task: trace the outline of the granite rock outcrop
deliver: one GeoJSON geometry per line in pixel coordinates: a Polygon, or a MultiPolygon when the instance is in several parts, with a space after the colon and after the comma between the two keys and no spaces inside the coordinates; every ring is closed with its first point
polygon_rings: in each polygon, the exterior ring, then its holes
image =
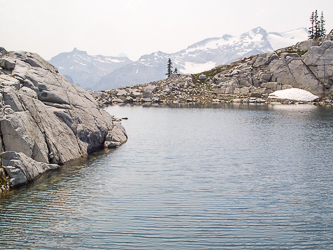
{"type": "Polygon", "coordinates": [[[11,186],[15,187],[35,178],[44,171],[55,168],[53,164],[63,164],[69,161],[86,155],[90,152],[105,146],[106,142],[118,139],[117,147],[128,139],[124,128],[111,116],[107,112],[100,108],[94,99],[87,91],[76,85],[69,83],[65,77],[61,75],[55,67],[36,54],[22,51],[8,52],[2,47],[0,53],[0,152],[3,160],[2,165],[5,170],[11,186]],[[41,166],[31,174],[29,168],[37,165],[41,166]],[[8,160],[8,152],[12,152],[13,159],[8,160]]]}

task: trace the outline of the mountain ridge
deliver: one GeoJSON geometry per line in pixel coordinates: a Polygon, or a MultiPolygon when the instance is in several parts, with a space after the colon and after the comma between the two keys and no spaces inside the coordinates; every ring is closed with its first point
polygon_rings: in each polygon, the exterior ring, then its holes
{"type": "Polygon", "coordinates": [[[56,56],[51,58],[49,62],[57,67],[60,73],[66,77],[69,81],[87,89],[91,88],[91,86],[98,82],[103,76],[108,74],[118,68],[126,65],[132,62],[131,60],[126,57],[120,57],[97,55],[90,55],[85,51],[77,50],[79,49],[75,48],[70,52],[65,52],[61,53],[56,56]]]}
{"type": "Polygon", "coordinates": [[[242,57],[246,57],[257,54],[265,53],[279,48],[270,44],[273,42],[278,46],[286,47],[308,38],[308,33],[306,28],[302,28],[291,31],[276,33],[274,34],[279,34],[279,41],[272,33],[268,33],[260,26],[238,36],[225,35],[220,38],[208,38],[191,45],[181,51],[170,54],[159,52],[155,52],[148,55],[142,55],[137,62],[130,64],[116,70],[110,74],[105,76],[95,85],[93,89],[100,90],[112,89],[121,86],[128,86],[145,83],[162,79],[165,75],[168,57],[172,60],[174,68],[177,68],[179,73],[198,73],[212,68],[218,65],[227,64],[234,60],[242,57]],[[292,36],[293,32],[297,34],[292,36]]]}
{"type": "Polygon", "coordinates": [[[94,90],[104,90],[116,88],[120,86],[131,86],[137,84],[141,84],[165,78],[166,68],[168,58],[172,59],[173,69],[177,68],[179,73],[196,73],[208,70],[219,65],[230,63],[236,59],[262,53],[273,51],[279,48],[289,46],[308,38],[308,32],[306,28],[301,28],[294,30],[283,32],[268,32],[261,27],[257,27],[238,36],[233,36],[226,34],[221,37],[207,38],[191,45],[184,49],[174,53],[166,53],[159,51],[143,55],[136,61],[132,61],[116,68],[110,72],[103,75],[97,75],[96,72],[89,72],[94,75],[89,83],[89,79],[83,84],[79,81],[77,75],[81,74],[84,79],[82,72],[76,72],[75,70],[64,72],[60,64],[51,59],[51,63],[58,67],[60,72],[73,78],[74,82],[85,88],[90,88],[94,90]]]}

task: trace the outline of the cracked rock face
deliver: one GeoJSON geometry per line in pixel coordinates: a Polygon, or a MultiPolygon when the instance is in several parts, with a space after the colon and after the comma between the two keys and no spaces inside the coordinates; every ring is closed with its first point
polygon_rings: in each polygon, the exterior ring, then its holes
{"type": "MultiPolygon", "coordinates": [[[[51,164],[62,164],[68,161],[84,156],[89,152],[104,146],[106,138],[110,136],[115,126],[110,115],[105,111],[99,108],[93,97],[86,91],[76,85],[69,83],[65,77],[59,74],[56,68],[36,54],[27,52],[8,52],[1,47],[0,52],[0,132],[0,153],[10,151],[21,153],[39,163],[51,164]]],[[[25,172],[20,168],[20,163],[6,169],[9,176],[11,171],[25,172]]],[[[125,130],[121,130],[124,136],[116,136],[119,140],[116,145],[124,143],[127,139],[125,130]]],[[[12,184],[19,186],[20,182],[13,177],[12,184]]],[[[19,161],[26,161],[25,157],[19,157],[19,161]]]]}
{"type": "Polygon", "coordinates": [[[304,62],[320,81],[324,83],[326,87],[331,87],[333,84],[333,41],[331,40],[327,40],[323,42],[321,46],[314,46],[310,48],[309,49],[308,53],[305,53],[302,57],[302,58],[304,62]]]}

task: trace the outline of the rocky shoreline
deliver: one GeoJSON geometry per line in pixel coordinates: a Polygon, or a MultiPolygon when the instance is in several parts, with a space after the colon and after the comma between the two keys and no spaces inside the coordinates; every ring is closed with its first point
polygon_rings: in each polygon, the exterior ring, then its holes
{"type": "Polygon", "coordinates": [[[293,46],[262,54],[236,60],[229,65],[222,65],[208,71],[193,75],[173,74],[169,78],[141,85],[137,85],[130,87],[121,87],[116,89],[104,91],[91,91],[91,93],[101,107],[117,103],[166,103],[218,103],[222,102],[255,103],[282,103],[286,104],[299,103],[304,103],[304,101],[298,101],[287,99],[272,98],[271,94],[275,91],[294,88],[304,89],[317,96],[318,100],[310,103],[325,105],[331,105],[333,98],[333,35],[328,35],[317,41],[310,39],[299,43],[293,46]]]}
{"type": "MultiPolygon", "coordinates": [[[[196,94],[192,95],[186,93],[182,95],[183,90],[182,89],[176,93],[168,94],[167,98],[164,97],[164,93],[159,93],[159,91],[149,92],[150,89],[155,89],[152,83],[143,85],[134,87],[126,88],[121,87],[110,91],[91,91],[92,95],[98,103],[100,107],[105,107],[116,104],[121,105],[127,104],[136,105],[173,104],[193,104],[226,103],[258,104],[301,104],[324,105],[333,105],[333,100],[330,98],[324,98],[311,101],[302,101],[280,98],[275,98],[269,95],[274,92],[268,89],[264,90],[267,93],[251,93],[247,95],[229,94],[219,94],[205,85],[201,86],[195,86],[190,90],[194,90],[196,94]],[[180,91],[181,96],[177,95],[180,91]]],[[[178,74],[173,74],[168,80],[175,81],[172,84],[176,85],[176,89],[183,85],[187,81],[191,81],[191,76],[178,74]]],[[[287,90],[293,86],[288,86],[287,90]]]]}
{"type": "Polygon", "coordinates": [[[92,151],[104,148],[112,148],[117,147],[127,141],[127,135],[119,120],[114,118],[101,108],[87,91],[76,85],[69,83],[65,77],[59,74],[57,69],[35,53],[19,51],[7,52],[4,48],[0,48],[0,157],[2,161],[0,168],[0,192],[6,190],[20,186],[32,181],[45,172],[56,169],[61,165],[78,158],[85,156],[92,151]]]}
{"type": "Polygon", "coordinates": [[[120,122],[102,109],[106,106],[116,104],[186,104],[238,103],[247,104],[297,104],[310,103],[316,105],[332,105],[333,95],[333,34],[314,40],[310,39],[279,50],[236,60],[228,65],[221,65],[208,71],[193,75],[175,74],[165,79],[144,84],[103,91],[87,91],[74,84],[69,83],[65,77],[61,75],[55,67],[36,54],[22,51],[7,52],[4,48],[0,48],[0,155],[2,162],[0,169],[0,192],[28,183],[47,171],[59,168],[59,165],[84,156],[93,151],[102,148],[115,148],[127,141],[127,134],[120,122]],[[291,98],[282,99],[272,96],[277,90],[303,89],[317,97],[310,102],[291,98]]]}

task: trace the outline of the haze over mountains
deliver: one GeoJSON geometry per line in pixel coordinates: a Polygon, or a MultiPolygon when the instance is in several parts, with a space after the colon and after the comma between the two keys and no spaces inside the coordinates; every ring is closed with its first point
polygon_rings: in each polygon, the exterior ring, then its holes
{"type": "Polygon", "coordinates": [[[163,79],[165,76],[168,58],[172,58],[173,68],[177,68],[179,73],[198,73],[212,68],[218,65],[227,64],[236,59],[270,51],[296,44],[298,41],[308,40],[308,32],[306,28],[302,28],[295,30],[280,33],[272,32],[267,32],[259,27],[238,36],[225,35],[219,38],[209,38],[194,44],[185,49],[175,53],[170,54],[159,51],[148,55],[141,56],[139,60],[134,62],[125,57],[90,56],[86,52],[75,49],[71,52],[66,53],[62,53],[52,58],[50,62],[58,68],[60,73],[64,75],[68,78],[72,78],[75,83],[86,89],[100,90],[104,90],[116,88],[120,86],[131,86],[137,84],[141,84],[163,79]]]}
{"type": "Polygon", "coordinates": [[[74,51],[61,53],[50,60],[51,63],[58,68],[59,72],[67,78],[70,82],[75,83],[86,89],[90,89],[104,76],[123,66],[134,62],[126,57],[117,57],[97,55],[88,55],[87,52],[78,50],[79,49],[74,48],[74,51]]]}

